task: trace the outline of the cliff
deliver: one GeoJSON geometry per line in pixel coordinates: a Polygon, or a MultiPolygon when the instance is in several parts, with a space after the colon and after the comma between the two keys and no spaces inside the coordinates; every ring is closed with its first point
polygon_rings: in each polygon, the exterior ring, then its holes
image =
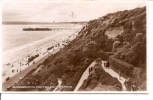
{"type": "MultiPolygon", "coordinates": [[[[65,91],[73,91],[79,80],[81,76],[85,70],[89,65],[92,62],[97,58],[101,58],[103,60],[108,60],[108,55],[104,52],[111,52],[113,51],[115,55],[114,56],[115,58],[130,64],[131,65],[135,67],[132,69],[132,71],[136,68],[140,68],[145,69],[143,73],[147,73],[145,72],[146,66],[146,7],[141,7],[143,8],[138,8],[130,10],[120,11],[114,13],[110,13],[97,19],[89,21],[82,29],[79,33],[77,37],[57,53],[58,54],[53,55],[45,60],[45,61],[41,64],[45,66],[38,78],[36,77],[34,78],[39,80],[41,82],[36,85],[50,85],[49,83],[53,77],[54,81],[53,82],[56,86],[57,80],[55,80],[55,78],[62,77],[62,85],[72,86],[72,88],[65,88],[60,90],[65,91]],[[41,81],[40,79],[41,76],[41,81]]],[[[120,87],[118,80],[105,73],[101,73],[101,76],[100,73],[98,79],[94,80],[94,79],[86,84],[85,89],[83,84],[81,88],[84,90],[117,90],[116,85],[115,83],[119,84],[117,87],[120,87]],[[102,78],[103,74],[106,76],[105,80],[102,78]],[[111,81],[114,80],[114,83],[111,81]],[[107,80],[109,77],[109,81],[107,80]]],[[[114,68],[117,67],[116,61],[114,62],[112,61],[114,68]]],[[[120,66],[119,68],[125,69],[120,66]]],[[[29,76],[25,78],[30,78],[30,76],[29,76]]],[[[89,77],[88,81],[90,79],[90,75],[89,77]]],[[[130,69],[130,73],[132,73],[130,69]]]]}

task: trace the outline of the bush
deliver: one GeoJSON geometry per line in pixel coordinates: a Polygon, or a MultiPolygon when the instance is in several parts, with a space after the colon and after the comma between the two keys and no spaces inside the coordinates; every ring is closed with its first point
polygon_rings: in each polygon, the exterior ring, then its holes
{"type": "Polygon", "coordinates": [[[111,63],[111,68],[113,68],[117,70],[117,71],[120,70],[122,75],[123,75],[127,77],[131,77],[132,75],[132,71],[133,73],[134,66],[127,63],[118,59],[114,58],[114,56],[110,56],[109,59],[110,65],[111,63]]]}
{"type": "Polygon", "coordinates": [[[96,61],[96,63],[102,64],[102,59],[101,58],[97,58],[96,61]]]}

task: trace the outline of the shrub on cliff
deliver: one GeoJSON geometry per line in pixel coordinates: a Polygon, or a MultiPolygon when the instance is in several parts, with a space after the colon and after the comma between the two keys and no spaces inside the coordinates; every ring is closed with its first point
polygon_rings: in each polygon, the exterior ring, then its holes
{"type": "Polygon", "coordinates": [[[102,59],[101,58],[97,58],[96,61],[96,63],[102,64],[102,59]]]}
{"type": "Polygon", "coordinates": [[[74,53],[73,54],[71,53],[68,57],[70,64],[72,64],[76,66],[79,65],[84,57],[84,54],[81,52],[78,52],[74,53]]]}
{"type": "Polygon", "coordinates": [[[126,76],[127,77],[131,77],[132,75],[133,70],[134,66],[123,61],[118,59],[114,58],[114,56],[110,56],[109,58],[109,62],[110,62],[112,66],[111,67],[117,71],[119,71],[120,70],[122,75],[126,76]]]}
{"type": "Polygon", "coordinates": [[[96,56],[97,45],[94,41],[90,41],[89,44],[88,42],[84,48],[84,55],[88,58],[95,58],[96,56]]]}
{"type": "Polygon", "coordinates": [[[62,81],[62,85],[65,85],[72,86],[72,88],[66,89],[62,89],[65,91],[70,91],[74,90],[75,86],[76,88],[77,83],[81,77],[83,73],[86,69],[91,63],[91,61],[92,63],[94,59],[88,58],[86,58],[86,59],[83,64],[84,65],[78,66],[77,67],[77,71],[76,69],[74,74],[70,76],[70,72],[68,75],[65,80],[65,82],[62,81]]]}
{"type": "Polygon", "coordinates": [[[97,81],[99,80],[93,79],[91,81],[87,86],[85,90],[90,90],[97,86],[99,82],[97,81]]]}
{"type": "Polygon", "coordinates": [[[117,83],[121,83],[115,78],[114,78],[107,73],[105,72],[103,72],[100,76],[99,80],[102,85],[113,85],[117,83]]]}

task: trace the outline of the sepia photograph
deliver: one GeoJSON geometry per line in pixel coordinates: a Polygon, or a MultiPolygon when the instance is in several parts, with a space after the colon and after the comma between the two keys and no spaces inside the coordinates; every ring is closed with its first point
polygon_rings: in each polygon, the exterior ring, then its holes
{"type": "Polygon", "coordinates": [[[148,0],[72,0],[11,0],[2,7],[2,73],[1,71],[2,79],[2,92],[5,93],[76,93],[148,93],[147,66],[147,23],[147,8],[148,0]]]}

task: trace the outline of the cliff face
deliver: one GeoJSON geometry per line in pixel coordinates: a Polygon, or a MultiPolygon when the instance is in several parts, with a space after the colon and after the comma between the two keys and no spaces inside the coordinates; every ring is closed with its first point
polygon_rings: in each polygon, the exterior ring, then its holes
{"type": "MultiPolygon", "coordinates": [[[[107,59],[106,55],[103,54],[103,52],[110,52],[114,50],[113,46],[116,41],[118,41],[118,46],[116,46],[115,57],[115,58],[119,59],[124,62],[126,62],[137,68],[147,69],[146,68],[146,41],[146,7],[142,7],[144,8],[138,8],[131,10],[120,11],[115,13],[107,14],[107,15],[94,20],[89,21],[86,25],[79,33],[76,39],[69,44],[73,44],[70,49],[77,49],[73,51],[76,51],[80,53],[78,54],[82,54],[80,57],[83,60],[79,62],[75,62],[78,64],[84,60],[86,58],[90,58],[88,59],[94,58],[94,59],[98,57],[102,58],[102,60],[106,60],[107,59]],[[96,48],[93,51],[92,48],[96,48]],[[82,52],[83,49],[83,53],[82,52]]],[[[135,72],[135,68],[131,68],[133,69],[130,69],[131,77],[135,77],[134,72],[135,72]]],[[[75,75],[70,78],[71,79],[68,78],[67,80],[68,82],[70,86],[71,84],[70,80],[76,77],[75,75]]],[[[126,71],[123,72],[127,78],[126,73],[126,71]]],[[[143,72],[145,76],[145,69],[143,72]]],[[[145,81],[145,78],[143,78],[143,81],[145,81]]],[[[74,86],[76,85],[73,82],[74,86]]],[[[121,68],[125,70],[127,69],[121,68]]],[[[134,79],[137,80],[137,78],[134,79]]]]}
{"type": "MultiPolygon", "coordinates": [[[[139,68],[146,69],[146,7],[142,7],[144,8],[138,8],[131,10],[120,11],[113,13],[107,14],[107,15],[94,20],[89,21],[82,29],[79,33],[77,37],[62,49],[57,54],[53,55],[47,59],[42,63],[45,67],[45,69],[41,69],[44,73],[40,76],[46,75],[47,76],[40,78],[44,81],[42,81],[37,85],[43,85],[41,84],[49,85],[49,80],[50,82],[51,78],[55,78],[62,77],[62,85],[65,85],[72,86],[72,88],[65,88],[61,90],[68,91],[73,91],[78,82],[81,76],[85,70],[94,59],[99,58],[103,60],[108,60],[108,55],[104,52],[110,52],[114,51],[115,54],[114,57],[121,60],[133,65],[139,68]],[[48,69],[51,72],[45,74],[45,70],[47,72],[48,69]],[[51,77],[49,73],[51,73],[52,75],[51,77]],[[48,74],[49,77],[47,77],[48,74]]],[[[119,83],[116,79],[114,79],[110,76],[105,74],[106,78],[105,79],[107,80],[103,80],[103,78],[99,79],[100,76],[102,77],[103,74],[99,76],[97,80],[93,80],[86,85],[86,87],[91,87],[85,90],[119,90],[115,87],[115,83],[119,83]],[[110,84],[101,84],[104,83],[102,82],[107,83],[112,80],[114,80],[114,83],[110,84]],[[107,81],[109,76],[111,80],[107,81]],[[106,89],[107,86],[110,89],[106,89]]],[[[120,84],[118,85],[120,88],[120,84]]],[[[30,77],[29,75],[28,78],[30,77]]]]}
{"type": "Polygon", "coordinates": [[[124,68],[121,68],[122,72],[125,77],[130,77],[134,80],[138,82],[136,83],[139,85],[146,81],[146,54],[146,7],[142,7],[144,8],[138,8],[131,10],[120,11],[115,13],[107,14],[107,15],[94,20],[89,21],[87,24],[78,35],[77,40],[79,46],[77,46],[86,50],[83,51],[86,51],[84,57],[91,58],[95,58],[99,57],[103,59],[104,61],[104,57],[105,55],[101,53],[104,52],[109,52],[113,51],[114,44],[115,44],[117,40],[118,44],[116,47],[116,49],[114,57],[121,60],[122,61],[131,64],[128,68],[131,66],[135,66],[133,68],[129,69],[130,72],[125,71],[128,69],[124,68]],[[88,51],[88,46],[91,41],[96,43],[92,43],[96,45],[97,46],[92,46],[97,49],[93,51],[94,52],[88,51]],[[137,73],[139,69],[140,71],[141,69],[141,73],[137,73]],[[130,76],[126,75],[130,73],[130,76]]]}

